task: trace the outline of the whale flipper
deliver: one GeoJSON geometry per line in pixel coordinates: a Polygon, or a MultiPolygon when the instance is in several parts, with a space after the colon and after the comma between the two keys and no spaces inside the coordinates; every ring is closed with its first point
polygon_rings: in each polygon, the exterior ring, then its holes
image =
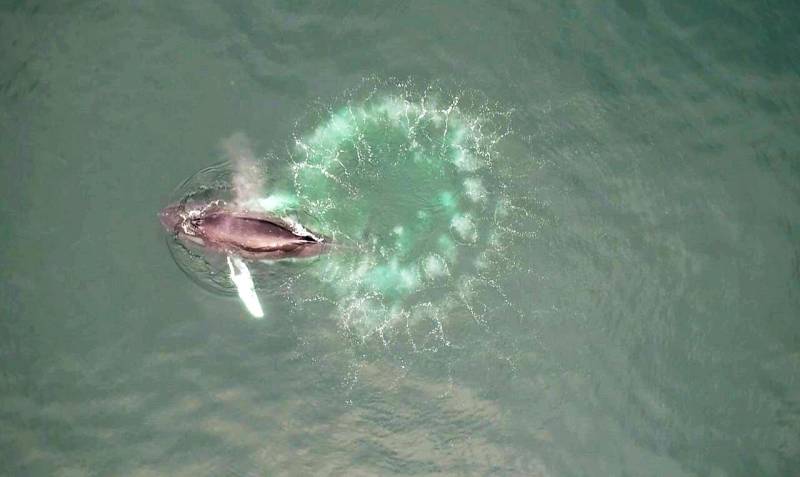
{"type": "Polygon", "coordinates": [[[255,318],[260,319],[264,317],[263,309],[255,290],[255,285],[250,271],[244,261],[239,256],[227,255],[227,262],[229,267],[231,280],[235,285],[241,300],[250,314],[255,318]]]}

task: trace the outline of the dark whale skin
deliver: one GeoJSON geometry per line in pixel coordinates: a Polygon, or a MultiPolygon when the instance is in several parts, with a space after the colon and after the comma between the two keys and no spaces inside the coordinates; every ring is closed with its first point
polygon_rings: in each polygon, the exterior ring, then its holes
{"type": "Polygon", "coordinates": [[[267,214],[233,208],[224,204],[210,203],[203,207],[187,211],[182,204],[173,204],[160,211],[159,218],[166,231],[174,234],[177,239],[206,250],[228,255],[235,255],[248,260],[276,260],[290,258],[314,257],[323,253],[329,248],[330,244],[327,240],[302,231],[298,231],[287,222],[267,214]]]}

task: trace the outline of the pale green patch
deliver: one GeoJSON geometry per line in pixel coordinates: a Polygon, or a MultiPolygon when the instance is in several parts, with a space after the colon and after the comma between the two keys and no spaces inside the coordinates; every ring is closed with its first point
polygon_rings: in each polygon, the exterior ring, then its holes
{"type": "Polygon", "coordinates": [[[465,193],[468,198],[473,202],[481,202],[485,200],[487,195],[487,191],[483,185],[481,180],[475,177],[471,177],[464,180],[463,184],[465,193]]]}
{"type": "Polygon", "coordinates": [[[297,198],[293,195],[285,193],[273,193],[272,195],[263,198],[255,199],[249,203],[265,211],[277,213],[282,213],[297,206],[297,198]]]}
{"type": "Polygon", "coordinates": [[[459,237],[463,240],[471,243],[476,241],[478,237],[477,229],[472,218],[469,214],[455,214],[451,221],[451,226],[459,237]]]}
{"type": "Polygon", "coordinates": [[[439,254],[431,254],[424,259],[423,265],[423,269],[428,278],[433,279],[449,275],[449,271],[445,261],[439,254]]]}
{"type": "Polygon", "coordinates": [[[459,147],[454,150],[452,160],[456,167],[461,171],[472,172],[476,170],[480,167],[480,163],[475,155],[464,149],[459,147]]]}
{"type": "Polygon", "coordinates": [[[325,259],[338,266],[320,266],[317,270],[333,291],[344,322],[353,327],[380,327],[397,317],[407,316],[416,294],[435,281],[474,270],[486,245],[477,230],[490,226],[492,209],[485,209],[491,197],[482,178],[491,159],[490,145],[496,138],[480,117],[467,114],[459,108],[457,97],[448,102],[402,94],[384,96],[374,95],[362,102],[353,101],[331,113],[325,122],[311,133],[297,139],[292,171],[298,203],[310,209],[324,233],[355,243],[352,253],[331,255],[325,259]]]}
{"type": "Polygon", "coordinates": [[[457,253],[457,247],[455,242],[451,239],[449,235],[443,234],[438,237],[437,241],[437,245],[442,254],[446,257],[448,261],[452,262],[456,259],[457,253]]]}
{"type": "Polygon", "coordinates": [[[365,279],[373,290],[390,295],[412,291],[419,285],[419,273],[416,266],[402,266],[399,262],[397,258],[391,258],[388,263],[371,268],[365,275],[365,279]]]}
{"type": "Polygon", "coordinates": [[[454,210],[457,205],[457,200],[453,194],[449,192],[441,192],[439,195],[439,202],[445,209],[450,210],[454,210]]]}

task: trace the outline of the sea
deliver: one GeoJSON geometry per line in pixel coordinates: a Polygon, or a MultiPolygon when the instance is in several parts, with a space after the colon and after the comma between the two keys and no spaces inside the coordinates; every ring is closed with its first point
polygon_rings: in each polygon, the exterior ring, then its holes
{"type": "Polygon", "coordinates": [[[153,0],[2,0],[0,15],[0,476],[394,476],[800,476],[800,4],[780,0],[449,1],[153,0]],[[230,137],[243,138],[256,161],[266,209],[334,242],[330,251],[312,259],[249,263],[265,316],[258,320],[243,306],[219,252],[189,250],[159,223],[158,211],[169,204],[231,191],[232,159],[221,145],[230,137]]]}

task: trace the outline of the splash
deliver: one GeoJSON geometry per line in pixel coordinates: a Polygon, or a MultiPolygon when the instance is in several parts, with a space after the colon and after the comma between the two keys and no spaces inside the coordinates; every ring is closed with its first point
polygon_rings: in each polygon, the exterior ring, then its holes
{"type": "Polygon", "coordinates": [[[509,132],[501,114],[484,109],[475,113],[461,109],[457,95],[444,103],[434,97],[403,93],[382,95],[376,94],[362,100],[351,100],[334,111],[314,130],[296,137],[292,153],[291,188],[298,201],[314,210],[322,232],[347,246],[314,269],[343,325],[361,337],[397,330],[418,322],[432,323],[435,329],[442,330],[441,319],[459,307],[463,313],[466,284],[486,275],[492,263],[502,259],[507,240],[498,226],[510,200],[503,193],[503,182],[494,172],[499,155],[498,144],[509,132]]]}
{"type": "MultiPolygon", "coordinates": [[[[446,317],[464,317],[485,324],[487,314],[481,300],[493,292],[495,301],[509,303],[496,279],[511,265],[506,252],[519,235],[514,232],[515,213],[522,209],[506,194],[508,175],[503,173],[501,147],[509,132],[507,114],[473,99],[429,91],[421,95],[404,89],[382,93],[378,90],[343,100],[338,108],[319,114],[317,126],[296,133],[289,151],[289,161],[271,160],[269,180],[253,206],[294,220],[329,238],[338,245],[333,252],[314,260],[250,265],[259,294],[280,294],[294,307],[333,316],[343,329],[362,340],[377,334],[385,343],[403,332],[411,348],[448,344],[443,323],[446,317]]],[[[235,197],[243,186],[231,180],[230,166],[222,165],[202,171],[184,184],[177,194],[188,201],[235,197]]],[[[221,264],[172,243],[173,255],[187,274],[208,289],[230,294],[234,288],[221,264]]],[[[238,141],[227,144],[235,152],[243,150],[238,141]]],[[[258,161],[248,157],[248,168],[258,161]]]]}

